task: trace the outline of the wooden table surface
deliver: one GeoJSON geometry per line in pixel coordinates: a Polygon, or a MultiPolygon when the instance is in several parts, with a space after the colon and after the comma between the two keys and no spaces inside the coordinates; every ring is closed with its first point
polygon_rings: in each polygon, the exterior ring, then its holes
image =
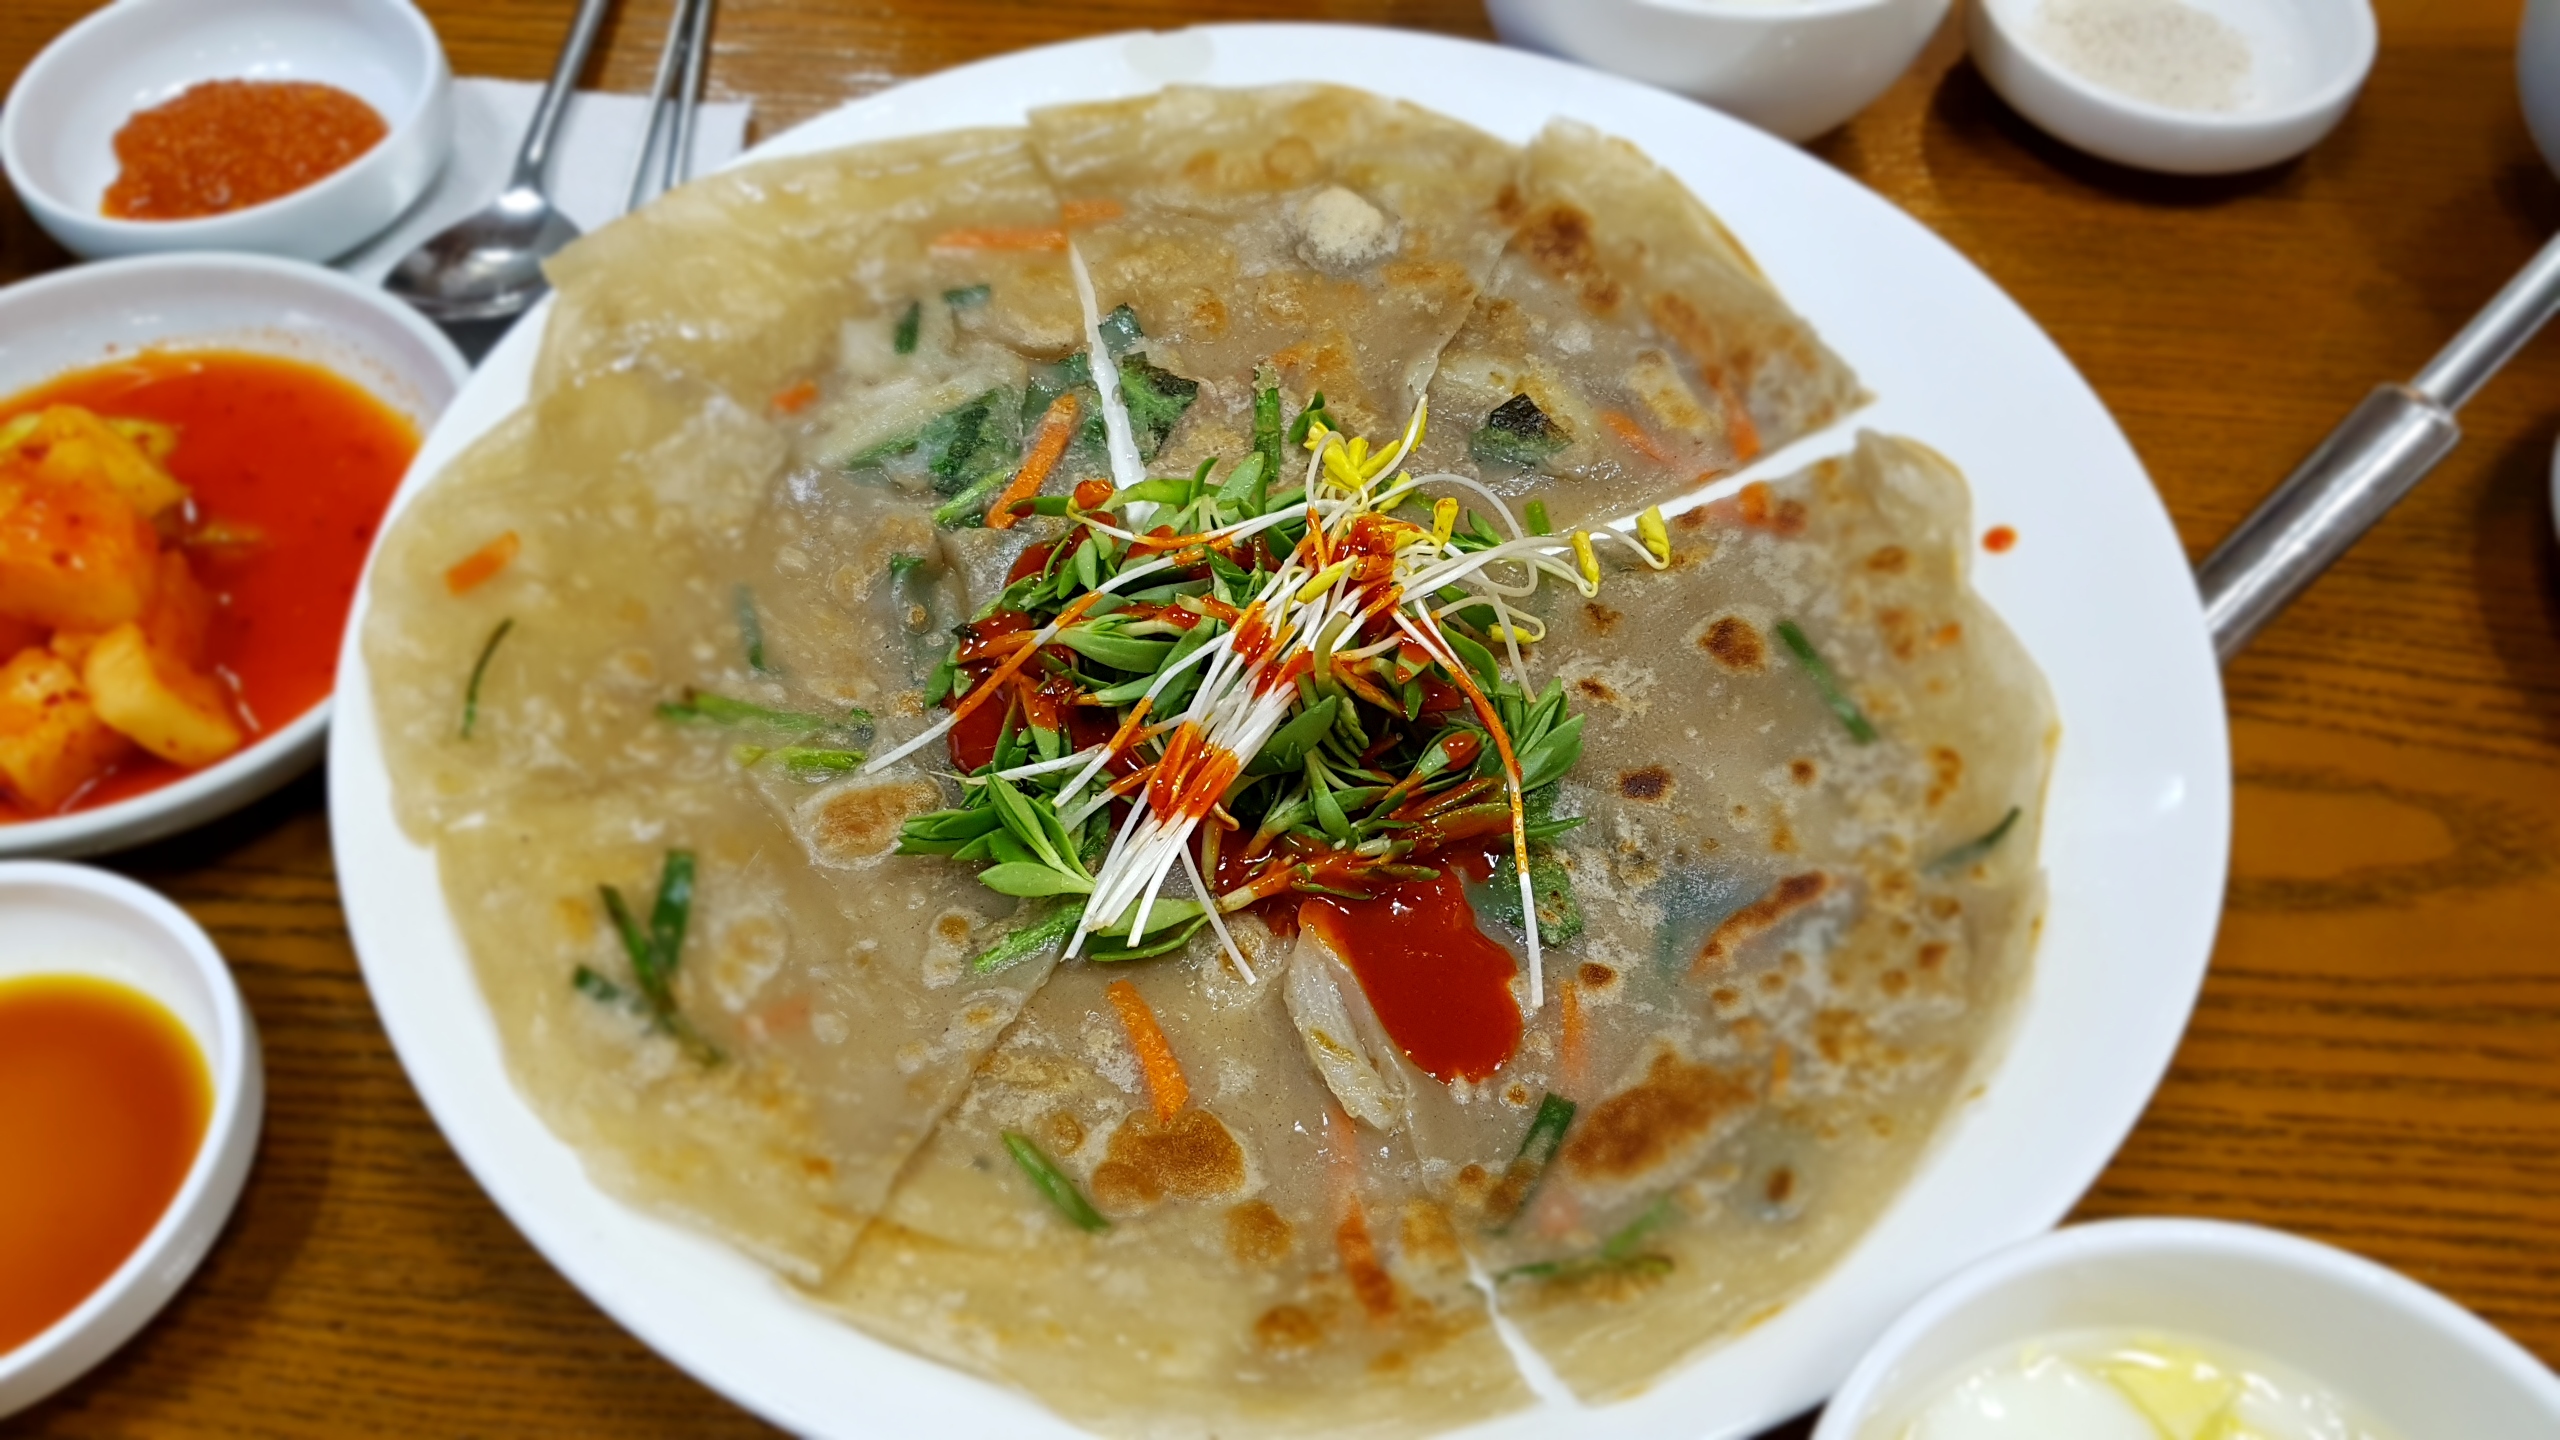
{"type": "MultiPolygon", "coordinates": [[[[2560,343],[2546,336],[2473,402],[2456,455],[2227,672],[2238,782],[2236,850],[2226,918],[2195,1023],[2150,1111],[2082,1205],[2082,1215],[2197,1214],[2274,1224],[2349,1247],[2447,1291],[2550,1361],[2560,1361],[2560,607],[2548,483],[2560,386],[2560,343]]],[[[1951,27],[1886,99],[1812,151],[1880,191],[1970,255],[2051,331],[2123,422],[2195,555],[2220,536],[2376,381],[2405,378],[2560,225],[2560,188],[2529,144],[2511,76],[2519,0],[2381,0],[2382,55],[2353,114],[2307,159],[2260,174],[2212,181],[2153,178],[2086,159],[2041,136],[1986,88],[1951,27]]],[[[263,1149],[235,1220],[193,1283],[134,1344],[44,1406],[0,1428],[29,1435],[741,1435],[766,1428],[654,1356],[558,1277],[481,1194],[425,1114],[390,1050],[360,979],[339,907],[318,776],[227,822],[113,862],[173,896],[206,924],[234,966],[265,1034],[270,1092],[263,1149]]],[[[1320,18],[1487,34],[1476,0],[1047,0],[726,0],[719,10],[711,91],[756,102],[759,135],[910,76],[1021,46],[1180,19],[1320,18]]],[[[545,75],[569,9],[566,0],[428,0],[458,74],[545,75]]],[[[627,0],[587,83],[643,90],[670,0],[627,0]]],[[[0,84],[88,5],[85,0],[10,0],[0,7],[0,84]]],[[[66,264],[9,196],[0,200],[0,280],[66,264]]]]}

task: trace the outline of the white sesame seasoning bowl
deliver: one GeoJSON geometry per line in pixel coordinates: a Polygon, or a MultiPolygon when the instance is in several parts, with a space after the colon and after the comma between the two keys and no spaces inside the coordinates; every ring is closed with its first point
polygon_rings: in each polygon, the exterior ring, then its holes
{"type": "Polygon", "coordinates": [[[452,126],[450,70],[433,28],[408,0],[118,0],[62,32],[21,74],[0,114],[0,167],[39,225],[83,259],[180,250],[245,251],[324,261],[346,252],[387,227],[423,193],[448,158],[452,126]],[[135,112],[165,103],[198,82],[214,80],[307,81],[335,86],[367,102],[389,127],[383,139],[344,167],[292,192],[231,212],[190,219],[147,221],[113,218],[101,212],[104,193],[118,172],[113,137],[135,112]]]}
{"type": "MultiPolygon", "coordinates": [[[[189,1278],[220,1234],[238,1199],[256,1150],[263,1114],[263,1064],[257,1029],[222,958],[202,928],[165,898],[131,880],[90,867],[52,862],[0,861],[0,982],[42,974],[90,977],[137,990],[165,1008],[190,1037],[204,1062],[213,1102],[205,1131],[177,1193],[137,1247],[97,1289],[48,1328],[0,1356],[0,1418],[33,1405],[99,1363],[147,1323],[189,1278]]],[[[27,1177],[9,1176],[5,1184],[31,1183],[27,1177]]]]}
{"type": "Polygon", "coordinates": [[[2359,92],[2377,51],[2377,28],[2369,0],[1974,0],[1967,17],[1974,61],[1995,90],[2043,130],[2090,154],[2138,168],[2178,174],[2221,174],[2264,168],[2303,153],[2332,131],[2359,92]]]}

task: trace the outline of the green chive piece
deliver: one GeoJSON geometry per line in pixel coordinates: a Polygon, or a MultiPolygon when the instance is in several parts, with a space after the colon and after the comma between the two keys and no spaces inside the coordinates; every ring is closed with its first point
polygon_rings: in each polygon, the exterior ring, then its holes
{"type": "Polygon", "coordinates": [[[767,662],[763,630],[752,590],[748,585],[740,584],[735,588],[733,602],[745,658],[751,670],[760,674],[778,673],[767,662]]]}
{"type": "Polygon", "coordinates": [[[950,289],[943,292],[942,300],[953,309],[969,309],[986,303],[991,296],[991,286],[985,282],[970,286],[950,289]]]}
{"type": "Polygon", "coordinates": [[[1577,1103],[1549,1091],[1542,1099],[1518,1153],[1488,1200],[1488,1218],[1494,1219],[1496,1233],[1504,1232],[1525,1212],[1560,1148],[1577,1111],[1577,1103]]]}
{"type": "Polygon", "coordinates": [[[1516,1279],[1572,1279],[1612,1271],[1660,1275],[1675,1268],[1671,1257],[1656,1253],[1639,1253],[1637,1247],[1677,1214],[1669,1194],[1658,1197],[1646,1210],[1606,1239],[1595,1254],[1513,1267],[1495,1275],[1496,1284],[1516,1279]]]}
{"type": "Polygon", "coordinates": [[[997,469],[969,483],[948,501],[934,511],[932,517],[934,524],[944,529],[975,528],[983,524],[983,513],[988,503],[1012,478],[1010,469],[997,469]]]}
{"type": "Polygon", "coordinates": [[[796,779],[815,782],[854,772],[867,758],[865,752],[855,749],[790,746],[766,751],[757,758],[777,761],[796,779]]]}
{"type": "Polygon", "coordinates": [[[1280,474],[1283,456],[1282,441],[1281,399],[1275,372],[1267,364],[1257,373],[1253,415],[1253,450],[1262,463],[1250,484],[1247,500],[1250,514],[1262,514],[1271,480],[1280,474]]]}
{"type": "Polygon", "coordinates": [[[1532,534],[1543,536],[1555,533],[1544,499],[1531,499],[1526,503],[1525,512],[1526,526],[1532,534]]]}
{"type": "Polygon", "coordinates": [[[501,620],[493,630],[481,650],[468,680],[460,728],[460,738],[467,740],[472,737],[476,724],[480,694],[485,674],[500,643],[510,633],[515,621],[510,617],[501,620]]]}
{"type": "Polygon", "coordinates": [[[2022,816],[2022,807],[2012,806],[1996,825],[1979,837],[1953,847],[1926,865],[1928,872],[1941,873],[1963,869],[1983,859],[1997,847],[2022,816]]]}
{"type": "Polygon", "coordinates": [[[1017,928],[1000,938],[970,961],[972,970],[981,975],[995,973],[1029,958],[1048,946],[1062,944],[1072,933],[1082,914],[1082,906],[1071,904],[1059,908],[1038,922],[1017,928]]]}
{"type": "Polygon", "coordinates": [[[622,988],[589,967],[582,963],[575,967],[572,978],[572,987],[601,1003],[618,1003],[626,997],[622,988]]]}
{"type": "Polygon", "coordinates": [[[841,717],[831,717],[812,713],[778,710],[717,694],[688,688],[680,701],[660,703],[656,712],[661,719],[682,723],[698,721],[724,725],[756,725],[793,733],[855,728],[871,723],[871,713],[858,707],[849,707],[841,717]]]}
{"type": "Polygon", "coordinates": [[[1083,1231],[1094,1233],[1109,1228],[1110,1222],[1097,1211],[1067,1175],[1027,1137],[1015,1131],[1004,1131],[1001,1136],[1006,1149],[1034,1186],[1064,1218],[1083,1231]]]}
{"type": "Polygon", "coordinates": [[[1858,745],[1872,743],[1879,735],[1870,720],[1844,690],[1833,672],[1794,621],[1780,621],[1775,628],[1782,642],[1813,680],[1826,705],[1843,724],[1858,745]]]}
{"type": "Polygon", "coordinates": [[[893,340],[895,352],[901,355],[913,354],[919,341],[922,309],[920,301],[912,302],[896,325],[893,340]]]}
{"type": "MultiPolygon", "coordinates": [[[[693,902],[696,864],[692,851],[668,850],[645,931],[615,886],[598,886],[603,904],[631,963],[636,987],[657,1028],[671,1035],[699,1064],[719,1064],[723,1054],[699,1034],[677,1010],[670,979],[678,967],[693,902]]],[[[573,975],[573,983],[590,994],[598,993],[583,979],[573,975]]]]}

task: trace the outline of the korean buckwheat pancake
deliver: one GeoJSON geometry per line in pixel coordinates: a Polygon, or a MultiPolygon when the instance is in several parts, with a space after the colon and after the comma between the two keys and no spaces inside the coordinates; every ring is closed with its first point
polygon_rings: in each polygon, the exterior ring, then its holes
{"type": "Polygon", "coordinates": [[[1291,85],[1042,109],[1025,130],[956,132],[744,168],[686,188],[566,250],[530,402],[425,488],[383,541],[365,636],[403,825],[432,846],[518,1087],[613,1193],[726,1237],[851,1324],[1118,1435],[1431,1434],[1532,1403],[1494,1308],[1585,1398],[1621,1397],[1788,1302],[1842,1255],[1890,1200],[1996,1044],[2040,916],[2039,813],[2056,724],[2040,675],[1967,583],[1970,498],[1956,470],[1918,443],[1867,435],[1844,457],[1666,516],[1662,504],[1854,409],[1858,384],[1701,205],[1631,147],[1564,123],[1522,148],[1360,91],[1291,85]]]}

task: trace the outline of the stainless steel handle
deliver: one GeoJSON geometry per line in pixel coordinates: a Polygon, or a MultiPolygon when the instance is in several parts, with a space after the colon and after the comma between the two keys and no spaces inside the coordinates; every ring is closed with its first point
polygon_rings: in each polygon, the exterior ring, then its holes
{"type": "Polygon", "coordinates": [[[2378,387],[2199,568],[2197,578],[2217,658],[2226,663],[2455,447],[2461,433],[2452,411],[2407,386],[2378,387]]]}
{"type": "Polygon", "coordinates": [[[2461,435],[2454,413],[2560,308],[2560,237],[2553,238],[2409,385],[2384,385],[2367,398],[2198,568],[2197,579],[2217,657],[2226,663],[2455,447],[2461,435]]]}
{"type": "Polygon", "coordinates": [[[551,76],[539,99],[514,167],[510,188],[529,187],[539,190],[550,150],[562,122],[577,79],[610,10],[614,0],[582,0],[551,76]]]}

